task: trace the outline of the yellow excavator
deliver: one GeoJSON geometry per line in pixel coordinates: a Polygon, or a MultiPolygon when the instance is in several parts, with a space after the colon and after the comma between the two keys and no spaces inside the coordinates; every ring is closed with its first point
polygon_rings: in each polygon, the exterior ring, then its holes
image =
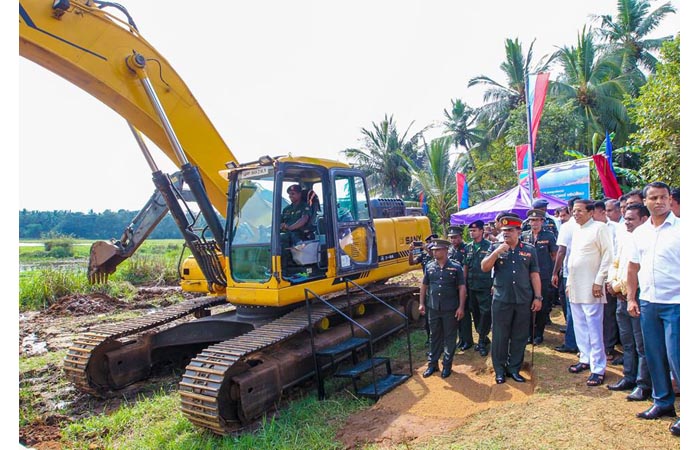
{"type": "MultiPolygon", "coordinates": [[[[73,342],[64,361],[64,374],[79,390],[98,396],[116,395],[127,386],[148,378],[155,369],[168,365],[185,368],[179,386],[182,413],[193,423],[218,434],[227,434],[259,418],[279,400],[284,390],[315,376],[322,385],[322,375],[360,348],[371,356],[363,366],[372,372],[372,384],[366,394],[375,398],[410,377],[391,373],[377,382],[374,369],[386,361],[371,357],[373,344],[418,318],[416,288],[383,283],[388,279],[414,269],[408,262],[409,244],[431,234],[427,217],[408,216],[400,199],[371,199],[364,174],[342,162],[299,156],[262,156],[256,161],[241,163],[234,157],[182,79],[169,64],[142,36],[123,5],[93,0],[19,0],[19,54],[80,87],[124,117],[152,171],[157,200],[171,213],[192,255],[180,268],[183,290],[207,293],[143,317],[91,328],[73,342]],[[179,173],[171,176],[159,171],[143,138],[144,134],[179,167],[179,173]],[[302,232],[290,232],[282,218],[288,208],[302,208],[307,219],[302,232]],[[185,200],[194,200],[205,226],[197,228],[185,200]],[[229,303],[236,307],[214,315],[212,307],[229,303]],[[286,200],[288,191],[299,191],[301,203],[286,200]],[[183,181],[190,190],[183,194],[183,181]]],[[[90,277],[102,282],[129,253],[115,252],[113,242],[95,250],[97,262],[90,267],[90,277]]],[[[161,218],[165,210],[160,207],[152,216],[161,218]]],[[[145,240],[146,231],[135,240],[145,240]]]]}

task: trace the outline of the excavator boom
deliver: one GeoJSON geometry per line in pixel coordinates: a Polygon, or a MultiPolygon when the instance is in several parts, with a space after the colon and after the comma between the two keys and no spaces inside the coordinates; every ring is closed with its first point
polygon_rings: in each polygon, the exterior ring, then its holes
{"type": "Polygon", "coordinates": [[[227,181],[217,174],[229,162],[238,162],[184,82],[164,57],[155,50],[138,32],[133,21],[126,22],[96,6],[99,2],[77,2],[65,0],[22,0],[19,4],[19,54],[59,75],[90,94],[125,118],[164,152],[177,166],[181,166],[157,112],[152,105],[136,73],[129,69],[125,61],[135,54],[142,55],[147,64],[145,70],[188,160],[199,168],[206,191],[213,206],[225,218],[227,181]]]}

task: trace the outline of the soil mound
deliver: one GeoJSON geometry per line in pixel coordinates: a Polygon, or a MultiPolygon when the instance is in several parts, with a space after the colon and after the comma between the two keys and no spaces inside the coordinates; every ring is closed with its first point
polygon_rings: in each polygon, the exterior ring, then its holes
{"type": "Polygon", "coordinates": [[[105,294],[96,293],[87,295],[81,294],[68,295],[60,298],[45,311],[45,314],[53,316],[80,316],[109,313],[118,309],[123,309],[127,307],[126,303],[105,294]]]}
{"type": "Polygon", "coordinates": [[[511,403],[525,401],[534,392],[535,384],[529,372],[529,364],[525,363],[521,374],[527,379],[527,383],[516,383],[509,379],[505,384],[497,385],[494,381],[494,372],[489,358],[482,358],[471,350],[456,355],[451,377],[441,379],[439,372],[428,378],[420,376],[427,366],[415,368],[413,377],[383,397],[369,410],[351,416],[337,435],[338,440],[348,449],[361,448],[368,444],[387,447],[411,443],[415,440],[444,434],[464,424],[470,416],[505,402],[511,403]]]}

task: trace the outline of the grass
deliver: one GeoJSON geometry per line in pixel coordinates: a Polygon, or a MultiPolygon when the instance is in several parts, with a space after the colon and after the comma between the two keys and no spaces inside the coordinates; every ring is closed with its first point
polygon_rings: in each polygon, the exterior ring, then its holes
{"type": "MultiPolygon", "coordinates": [[[[76,250],[74,258],[54,258],[42,246],[26,247],[19,247],[19,256],[20,264],[29,264],[37,268],[19,272],[19,305],[20,311],[45,309],[63,296],[74,294],[103,293],[111,296],[129,299],[135,294],[135,285],[154,284],[176,285],[179,281],[178,264],[182,251],[182,240],[146,240],[132,257],[124,261],[110,277],[108,283],[93,285],[88,282],[86,272],[90,245],[93,241],[76,241],[72,247],[76,250]]],[[[184,256],[190,255],[188,250],[184,256]]]]}
{"type": "Polygon", "coordinates": [[[368,406],[368,402],[346,394],[321,402],[312,395],[308,395],[263,418],[256,430],[241,433],[236,436],[219,437],[195,427],[179,412],[179,395],[175,392],[160,391],[155,397],[123,405],[115,413],[87,418],[68,425],[63,431],[63,444],[74,449],[104,448],[109,449],[184,449],[275,449],[325,449],[340,448],[334,441],[335,433],[349,415],[368,406]]]}

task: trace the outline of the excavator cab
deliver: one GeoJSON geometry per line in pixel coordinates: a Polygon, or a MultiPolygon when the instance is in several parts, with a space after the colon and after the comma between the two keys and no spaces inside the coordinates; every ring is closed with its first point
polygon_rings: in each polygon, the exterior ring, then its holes
{"type": "Polygon", "coordinates": [[[227,230],[227,253],[232,284],[278,282],[280,287],[343,275],[357,274],[377,266],[376,233],[370,212],[368,192],[363,173],[336,162],[307,158],[284,157],[270,160],[268,164],[245,165],[230,172],[230,205],[227,230]],[[294,185],[300,186],[302,207],[308,219],[304,227],[292,234],[282,230],[283,209],[291,205],[286,193],[294,185]]]}

